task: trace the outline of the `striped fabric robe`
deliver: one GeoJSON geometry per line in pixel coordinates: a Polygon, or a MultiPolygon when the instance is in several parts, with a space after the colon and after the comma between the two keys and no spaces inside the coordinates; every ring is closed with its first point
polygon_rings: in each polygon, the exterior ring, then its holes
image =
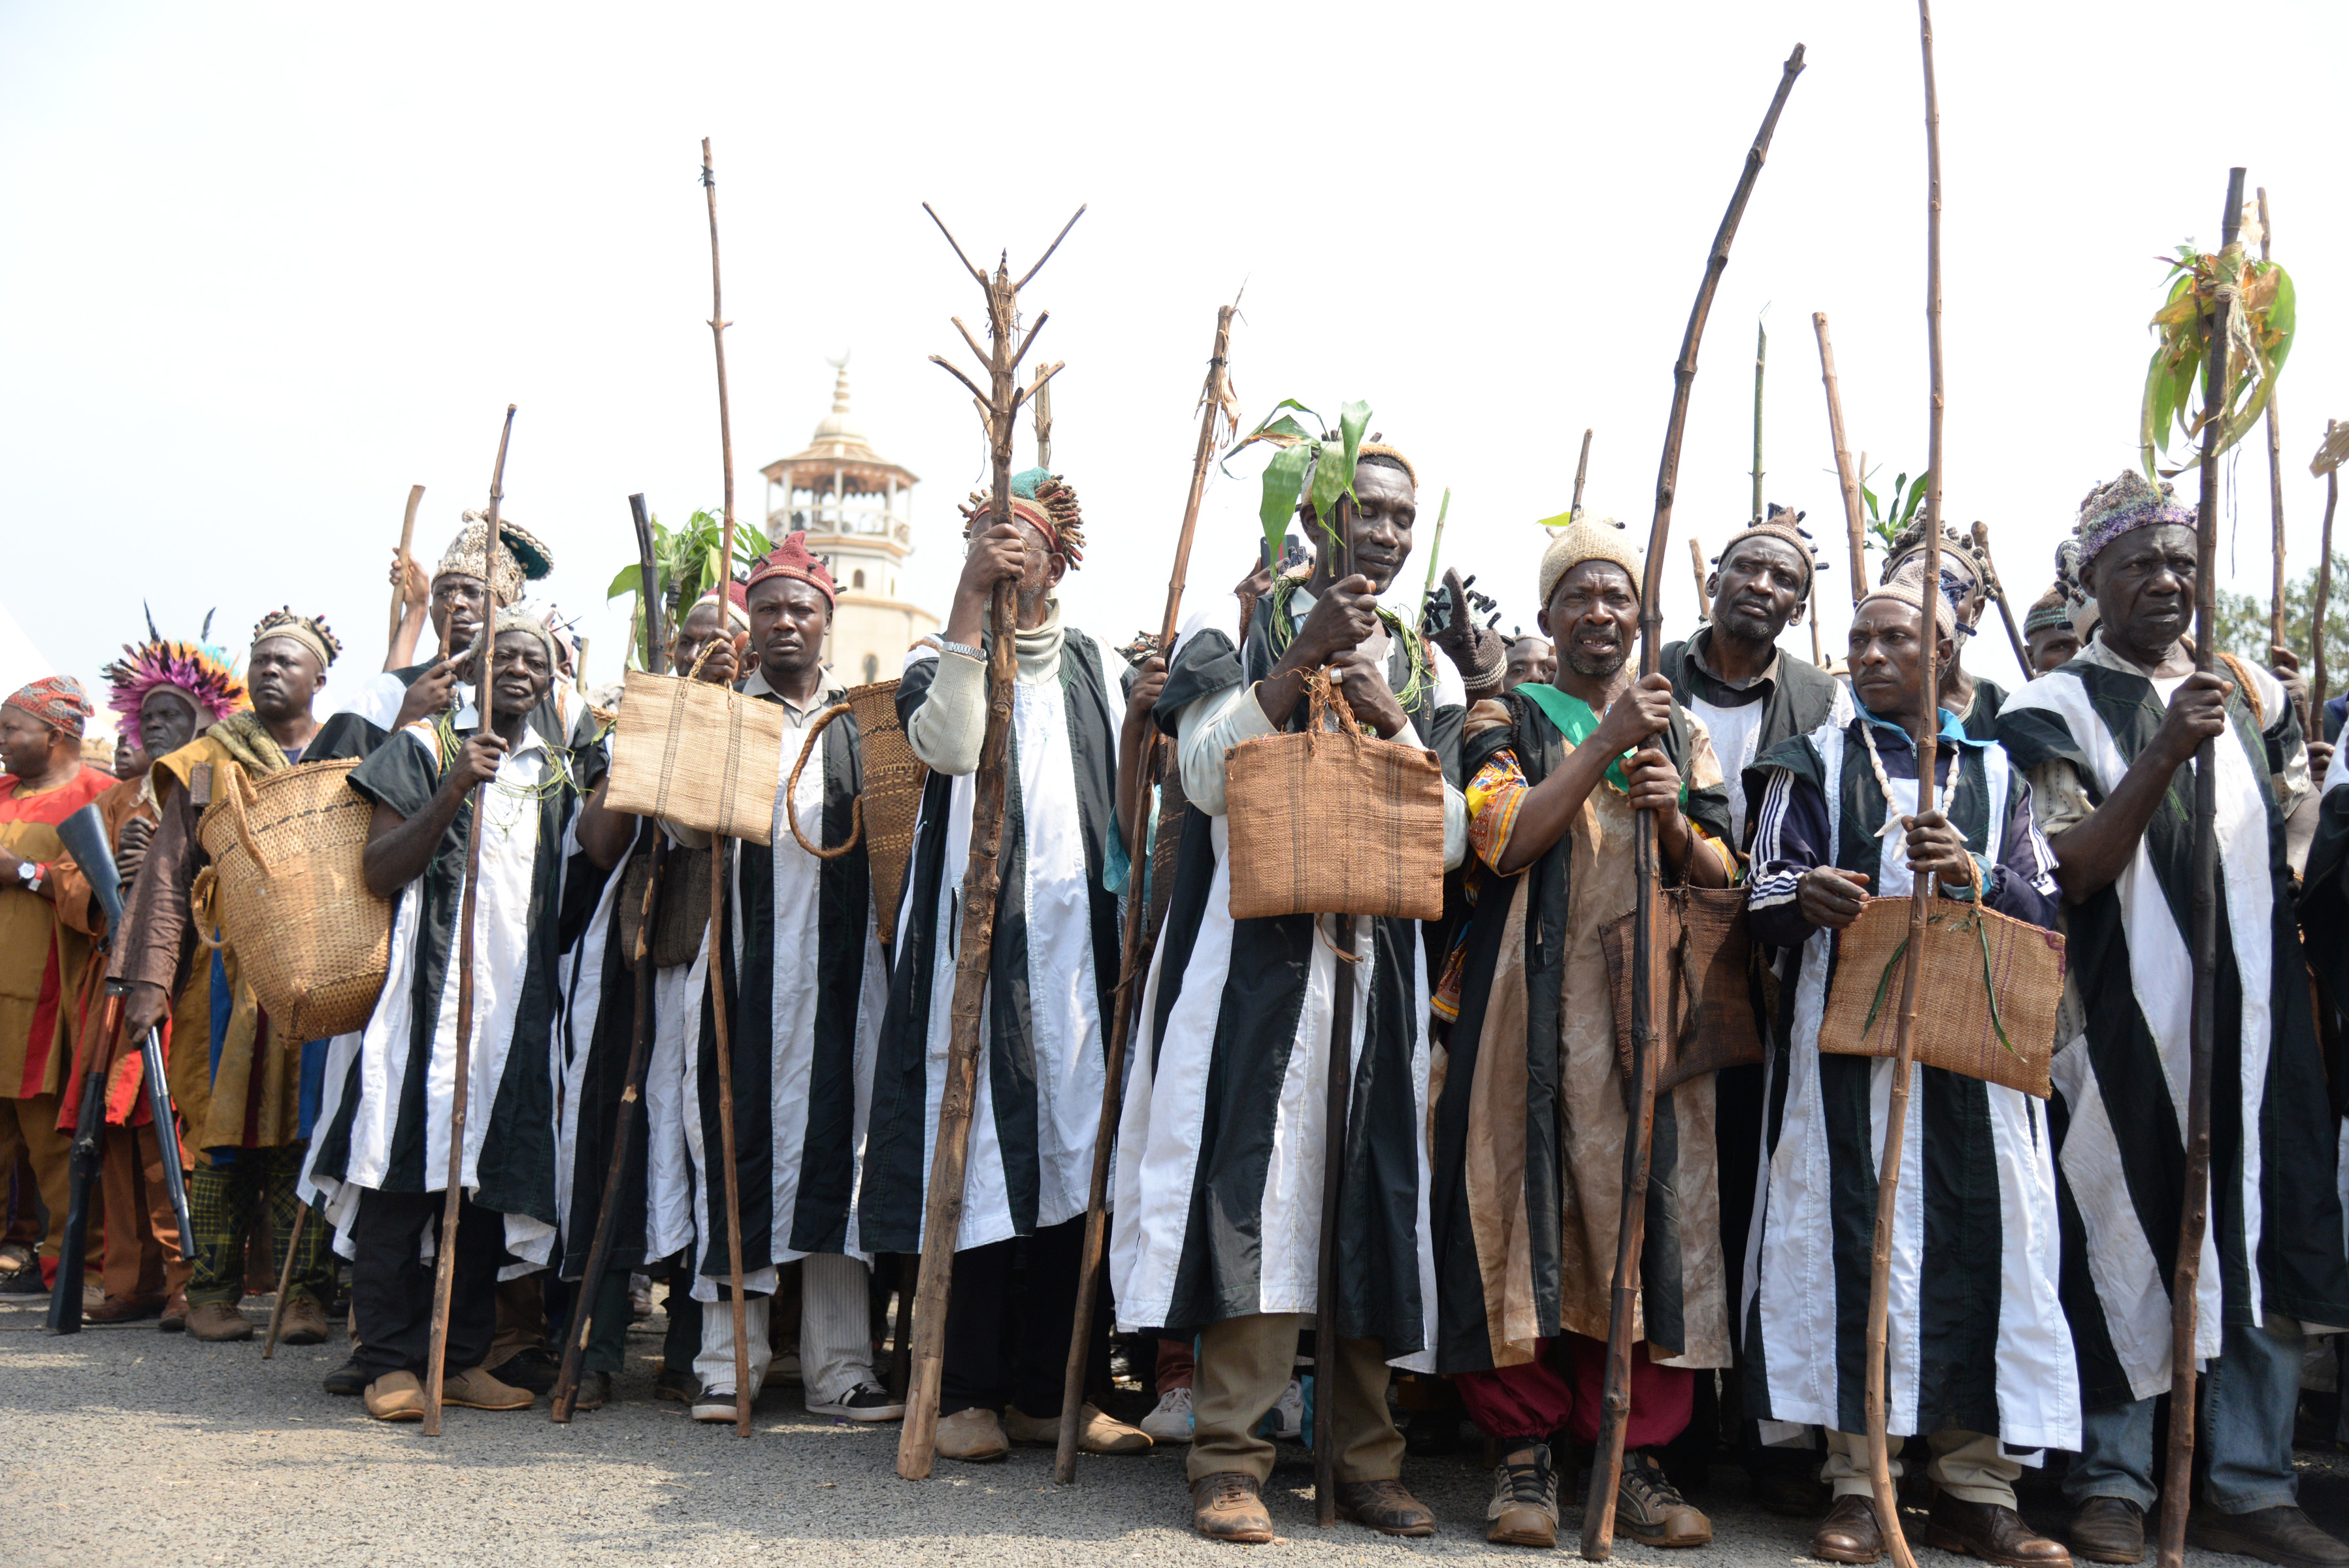
{"type": "MultiPolygon", "coordinates": [[[[1114,800],[1119,718],[1099,644],[1080,631],[1064,628],[1052,676],[1023,668],[1016,680],[991,958],[957,1250],[975,1248],[1061,1223],[1085,1213],[1102,1106],[1106,1042],[1120,962],[1117,896],[1105,886],[1109,844],[1117,832],[1114,800]]],[[[949,1047],[950,1019],[976,778],[931,771],[925,788],[892,950],[895,965],[878,1050],[860,1217],[860,1243],[870,1252],[918,1253],[949,1047]]],[[[940,654],[922,645],[909,653],[895,703],[905,724],[926,699],[940,654]]]]}
{"type": "MultiPolygon", "coordinates": [[[[561,936],[558,908],[566,836],[581,799],[603,773],[600,748],[556,749],[533,722],[480,796],[484,807],[462,1182],[477,1204],[504,1215],[505,1278],[545,1266],[556,1238],[554,1058],[560,983],[561,936]],[[531,798],[554,779],[561,766],[571,782],[531,798]]],[[[423,873],[395,900],[387,982],[373,1016],[358,1034],[336,1037],[329,1050],[324,1101],[304,1173],[302,1197],[322,1199],[342,1252],[362,1188],[414,1193],[446,1190],[458,1013],[460,932],[472,799],[467,799],[423,873]]],[[[419,722],[392,735],[351,774],[350,788],[409,818],[425,810],[442,778],[433,727],[419,722]]]]}
{"type": "MultiPolygon", "coordinates": [[[[2220,930],[2211,1129],[2212,1198],[2199,1282],[2198,1354],[2217,1356],[2223,1324],[2257,1324],[2276,1314],[2316,1333],[2349,1325],[2349,1276],[2338,1188],[2338,1103],[2318,1043],[2289,881],[2279,795],[2305,789],[2305,755],[2293,707],[2268,672],[2241,665],[2256,690],[2238,686],[2227,702],[2231,731],[2217,742],[2220,930]]],[[[2074,1037],[2062,1043],[2053,1070],[2064,1246],[2064,1298],[2077,1345],[2083,1394],[2092,1408],[2150,1398],[2170,1386],[2170,1295],[2183,1196],[2192,975],[2189,939],[2192,764],[2178,770],[2127,866],[2111,885],[2066,910],[2074,1037]]],[[[2019,766],[2045,779],[2049,762],[2065,762],[2090,805],[2106,799],[2157,734],[2176,681],[2157,684],[2096,639],[2083,655],[2012,695],[2002,716],[2001,738],[2019,766]]]]}
{"type": "MultiPolygon", "coordinates": [[[[1822,1054],[1818,1030],[1838,954],[1837,934],[1811,928],[1797,908],[1796,882],[1820,864],[1868,875],[1870,894],[1906,901],[1913,885],[1898,818],[1916,810],[1916,754],[1904,732],[1862,715],[1841,726],[1826,724],[1765,754],[1748,774],[1748,799],[1758,802],[1750,905],[1755,941],[1801,950],[1793,984],[1781,990],[1779,1050],[1768,1088],[1765,1157],[1744,1311],[1749,1411],[1765,1422],[1816,1424],[1849,1433],[1865,1431],[1866,1326],[1878,1167],[1893,1069],[1890,1060],[1822,1054]],[[1890,813],[1861,735],[1870,724],[1898,805],[1890,813]]],[[[1952,1428],[1997,1436],[2013,1450],[2078,1447],[2081,1408],[2070,1336],[2057,1295],[2059,1263],[2054,1180],[2046,1108],[2023,1092],[1922,1065],[1913,1067],[1894,1232],[1888,1337],[1888,1431],[1915,1435],[1952,1428]]],[[[2034,825],[2026,782],[1997,745],[1966,740],[1946,714],[1937,778],[1962,770],[1949,813],[1984,870],[1991,907],[2040,925],[2054,923],[2053,859],[2034,825]]]]}
{"type": "MultiPolygon", "coordinates": [[[[1121,1327],[1193,1326],[1244,1315],[1316,1311],[1328,1052],[1338,968],[1331,918],[1303,915],[1235,922],[1229,913],[1228,822],[1220,782],[1202,790],[1185,763],[1193,816],[1181,843],[1171,902],[1136,1011],[1115,1174],[1110,1274],[1121,1327]]],[[[1339,1243],[1340,1334],[1381,1340],[1389,1361],[1417,1370],[1433,1369],[1437,1298],[1429,1212],[1430,968],[1420,922],[1367,917],[1356,921],[1351,1094],[1339,1243]]],[[[1161,727],[1180,736],[1229,702],[1254,702],[1253,689],[1278,660],[1268,634],[1275,613],[1302,623],[1301,593],[1280,607],[1261,600],[1244,647],[1199,617],[1179,637],[1156,712],[1161,727]]],[[[1437,652],[1435,677],[1406,705],[1411,738],[1435,751],[1444,769],[1451,810],[1465,816],[1457,793],[1464,700],[1456,670],[1437,652]]],[[[1392,650],[1388,680],[1399,693],[1409,684],[1400,646],[1392,650]]]]}

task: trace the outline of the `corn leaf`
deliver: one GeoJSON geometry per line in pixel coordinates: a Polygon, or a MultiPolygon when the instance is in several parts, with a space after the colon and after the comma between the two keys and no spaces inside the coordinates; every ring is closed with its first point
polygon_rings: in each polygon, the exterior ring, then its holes
{"type": "Polygon", "coordinates": [[[607,590],[607,602],[623,594],[640,592],[641,566],[637,563],[631,563],[621,571],[614,579],[607,590]]]}
{"type": "Polygon", "coordinates": [[[1310,501],[1315,520],[1326,531],[1334,531],[1337,504],[1341,497],[1351,491],[1351,473],[1347,462],[1345,447],[1341,441],[1325,440],[1316,444],[1318,458],[1312,469],[1310,501]]]}
{"type": "Polygon", "coordinates": [[[1310,445],[1299,443],[1278,451],[1263,471],[1260,521],[1269,553],[1269,560],[1279,561],[1287,528],[1296,511],[1313,449],[1310,445]]]}

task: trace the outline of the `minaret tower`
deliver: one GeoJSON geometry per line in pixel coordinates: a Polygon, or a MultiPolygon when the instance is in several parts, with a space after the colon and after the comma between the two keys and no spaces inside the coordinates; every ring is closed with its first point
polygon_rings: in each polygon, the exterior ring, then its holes
{"type": "Polygon", "coordinates": [[[940,628],[938,617],[898,596],[905,563],[913,551],[910,500],[916,475],[880,456],[851,413],[846,355],[832,363],[836,373],[832,412],[818,424],[807,449],[765,466],[768,533],[776,540],[794,530],[805,530],[808,550],[823,559],[839,584],[840,594],[824,655],[835,679],[853,685],[895,677],[914,641],[940,628]]]}

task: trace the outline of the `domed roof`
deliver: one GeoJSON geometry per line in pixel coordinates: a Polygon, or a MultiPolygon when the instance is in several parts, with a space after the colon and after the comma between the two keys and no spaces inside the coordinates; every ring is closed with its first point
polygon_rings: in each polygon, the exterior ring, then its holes
{"type": "Polygon", "coordinates": [[[811,444],[821,445],[829,440],[847,441],[869,448],[869,441],[862,426],[851,417],[850,390],[847,367],[848,356],[844,354],[839,361],[828,361],[834,366],[836,376],[832,411],[815,427],[811,444]]]}
{"type": "Polygon", "coordinates": [[[837,361],[828,361],[836,369],[832,410],[817,424],[807,449],[768,465],[762,471],[771,480],[781,481],[789,471],[803,467],[838,471],[853,490],[878,492],[894,480],[902,487],[918,482],[912,472],[881,456],[873,447],[864,428],[852,414],[846,355],[837,361]]]}

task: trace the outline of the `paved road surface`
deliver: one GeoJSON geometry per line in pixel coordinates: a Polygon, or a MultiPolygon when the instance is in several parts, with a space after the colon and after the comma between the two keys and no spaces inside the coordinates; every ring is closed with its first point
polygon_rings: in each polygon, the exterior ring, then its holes
{"type": "MultiPolygon", "coordinates": [[[[258,1342],[209,1346],[144,1326],[91,1329],[67,1340],[42,1334],[40,1303],[0,1297],[0,1486],[11,1566],[397,1568],[449,1563],[510,1568],[575,1563],[706,1564],[836,1563],[863,1549],[891,1568],[907,1564],[1237,1563],[1244,1549],[1209,1544],[1191,1535],[1179,1448],[1126,1460],[1084,1459],[1074,1488],[1052,1485],[1050,1450],[1021,1449],[997,1466],[941,1465],[930,1483],[902,1482],[894,1473],[895,1427],[864,1428],[806,1416],[796,1390],[773,1389],[761,1402],[750,1439],[691,1421],[649,1397],[659,1341],[640,1328],[632,1337],[620,1403],[556,1428],[537,1409],[508,1415],[450,1409],[440,1439],[367,1419],[357,1400],[325,1396],[318,1380],[347,1354],[343,1337],[261,1361],[258,1342]]],[[[1286,1464],[1267,1493],[1283,1543],[1257,1553],[1257,1563],[1402,1564],[1408,1558],[1478,1556],[1525,1563],[1536,1554],[1485,1545],[1481,1526],[1489,1473],[1451,1458],[1413,1462],[1405,1478],[1441,1521],[1433,1539],[1402,1543],[1347,1524],[1324,1532],[1312,1525],[1309,1471],[1286,1464]]],[[[1737,1474],[1725,1467],[1702,1502],[1716,1522],[1716,1545],[1702,1553],[1620,1550],[1625,1563],[1676,1562],[1678,1568],[1775,1568],[1806,1561],[1807,1524],[1767,1516],[1745,1503],[1737,1474]]],[[[2335,1531],[2349,1527],[2349,1466],[2304,1454],[2304,1501],[2335,1531]]],[[[2249,1561],[2189,1554],[2197,1568],[2240,1567],[2249,1561]]],[[[1958,1568],[1959,1558],[1920,1551],[1920,1568],[1958,1568]]],[[[2055,1525],[2061,1510],[2031,1499],[2035,1523],[2055,1525]]]]}

